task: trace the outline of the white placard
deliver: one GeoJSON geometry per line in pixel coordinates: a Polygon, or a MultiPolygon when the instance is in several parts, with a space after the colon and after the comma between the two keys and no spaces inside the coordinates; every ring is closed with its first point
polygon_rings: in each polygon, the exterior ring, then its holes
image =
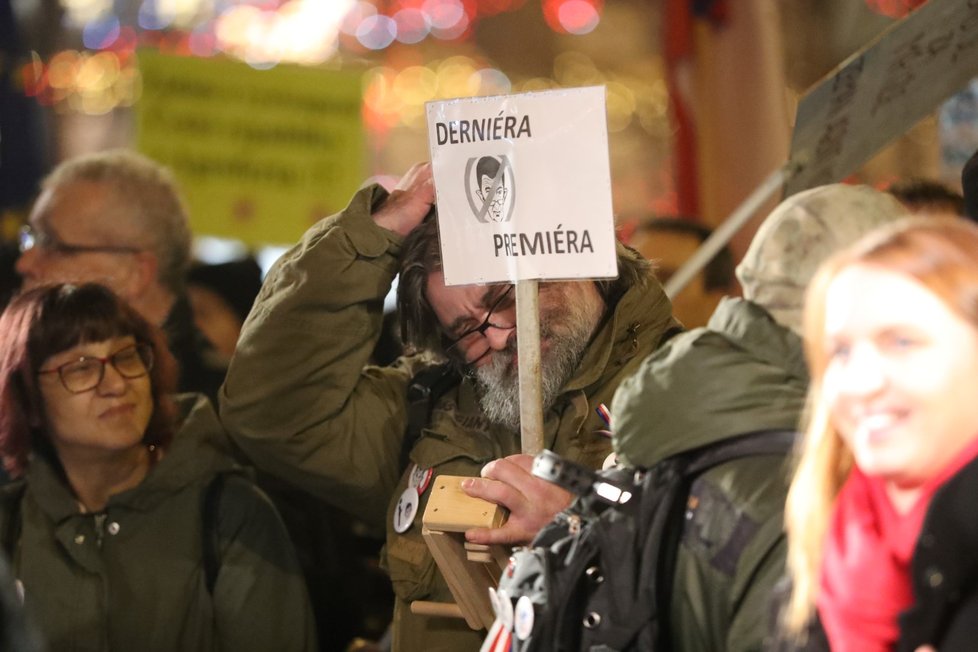
{"type": "Polygon", "coordinates": [[[799,104],[790,157],[797,170],[786,185],[785,196],[819,185],[840,181],[850,174],[895,137],[903,133],[978,74],[978,0],[931,0],[920,8],[887,30],[874,42],[851,57],[805,95],[799,104]]]}
{"type": "Polygon", "coordinates": [[[589,87],[524,94],[430,102],[426,106],[432,166],[434,175],[444,273],[447,286],[511,281],[617,277],[604,87],[589,87]]]}

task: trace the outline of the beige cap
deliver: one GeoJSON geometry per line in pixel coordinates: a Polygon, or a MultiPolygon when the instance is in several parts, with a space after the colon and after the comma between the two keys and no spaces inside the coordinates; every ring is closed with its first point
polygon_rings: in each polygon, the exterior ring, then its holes
{"type": "Polygon", "coordinates": [[[766,219],[758,230],[736,272],[746,298],[759,304],[771,313],[779,323],[799,333],[801,329],[801,313],[806,287],[821,263],[835,253],[881,225],[894,221],[907,214],[906,208],[891,195],[864,185],[830,184],[795,194],[779,204],[766,219]]]}

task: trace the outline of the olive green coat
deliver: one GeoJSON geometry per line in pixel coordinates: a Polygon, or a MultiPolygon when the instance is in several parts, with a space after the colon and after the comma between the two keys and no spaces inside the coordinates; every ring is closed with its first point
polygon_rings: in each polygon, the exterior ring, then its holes
{"type": "MultiPolygon", "coordinates": [[[[270,650],[309,651],[316,649],[313,622],[305,585],[283,524],[271,503],[246,477],[232,471],[236,467],[226,453],[229,444],[206,397],[186,394],[178,400],[184,422],[167,452],[138,486],[111,497],[102,514],[83,513],[59,472],[39,456],[31,462],[23,491],[8,486],[9,496],[20,496],[20,536],[13,553],[13,572],[23,587],[26,611],[52,651],[182,652],[226,650],[264,652],[270,650]],[[219,569],[212,595],[206,585],[203,568],[203,492],[218,472],[232,472],[224,483],[218,507],[216,530],[219,543],[219,569]]],[[[13,508],[7,499],[2,516],[4,527],[13,508]]]]}
{"type": "MultiPolygon", "coordinates": [[[[646,468],[671,455],[752,431],[797,429],[808,382],[801,341],[795,333],[777,324],[764,309],[746,300],[726,298],[705,327],[677,336],[643,363],[637,374],[622,384],[614,400],[615,449],[622,461],[646,468]]],[[[672,651],[676,652],[743,652],[760,650],[770,624],[770,596],[783,571],[786,548],[782,519],[789,470],[784,455],[753,456],[726,463],[709,471],[694,482],[687,508],[686,523],[681,539],[671,603],[672,651]]]]}
{"type": "MultiPolygon", "coordinates": [[[[430,490],[423,492],[413,525],[402,535],[392,531],[392,517],[397,498],[407,486],[410,469],[401,468],[399,456],[407,422],[406,397],[408,382],[424,360],[418,357],[405,358],[389,368],[365,367],[380,331],[383,301],[397,270],[401,238],[375,225],[369,213],[387,196],[381,188],[369,187],[358,193],[344,212],[316,224],[271,270],[245,326],[221,396],[221,416],[230,434],[255,464],[388,531],[384,561],[396,591],[394,649],[408,651],[477,650],[485,633],[468,630],[465,621],[412,615],[408,604],[414,600],[453,601],[421,536],[420,523],[430,490]]],[[[610,440],[598,432],[605,428],[593,408],[610,401],[616,387],[675,325],[669,302],[652,276],[628,290],[597,333],[577,371],[554,406],[544,415],[545,446],[576,461],[598,468],[610,451],[610,440]]],[[[487,461],[520,452],[520,434],[491,424],[482,416],[473,382],[466,379],[439,399],[430,422],[411,451],[411,461],[438,474],[476,476],[487,461]]]]}

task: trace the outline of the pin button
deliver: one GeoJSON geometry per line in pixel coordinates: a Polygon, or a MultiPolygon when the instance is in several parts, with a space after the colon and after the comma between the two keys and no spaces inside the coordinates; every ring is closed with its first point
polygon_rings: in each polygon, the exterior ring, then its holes
{"type": "Polygon", "coordinates": [[[85,540],[85,536],[81,534],[79,534],[74,537],[74,543],[78,544],[79,545],[83,544],[85,540]]]}
{"type": "Polygon", "coordinates": [[[598,566],[592,566],[587,568],[585,572],[586,577],[595,585],[600,584],[604,581],[603,575],[601,575],[600,570],[598,566]]]}
{"type": "Polygon", "coordinates": [[[107,527],[108,534],[115,535],[120,531],[120,525],[116,522],[111,522],[107,527]]]}

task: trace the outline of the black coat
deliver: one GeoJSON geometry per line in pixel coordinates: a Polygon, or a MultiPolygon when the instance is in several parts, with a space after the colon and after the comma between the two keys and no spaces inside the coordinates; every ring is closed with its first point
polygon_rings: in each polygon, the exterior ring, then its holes
{"type": "MultiPolygon", "coordinates": [[[[973,652],[978,649],[978,459],[970,462],[937,491],[929,507],[911,562],[911,573],[915,603],[899,616],[900,638],[896,648],[897,652],[913,652],[921,645],[929,644],[941,652],[973,652]]],[[[830,649],[817,617],[810,627],[808,641],[802,646],[783,640],[780,633],[767,649],[779,652],[822,652],[830,649]]],[[[777,600],[783,605],[789,592],[785,591],[777,600]]]]}
{"type": "Polygon", "coordinates": [[[928,510],[910,567],[916,603],[900,616],[901,637],[897,650],[913,652],[918,645],[931,644],[941,652],[972,651],[978,649],[978,459],[970,462],[937,491],[928,510]]]}

